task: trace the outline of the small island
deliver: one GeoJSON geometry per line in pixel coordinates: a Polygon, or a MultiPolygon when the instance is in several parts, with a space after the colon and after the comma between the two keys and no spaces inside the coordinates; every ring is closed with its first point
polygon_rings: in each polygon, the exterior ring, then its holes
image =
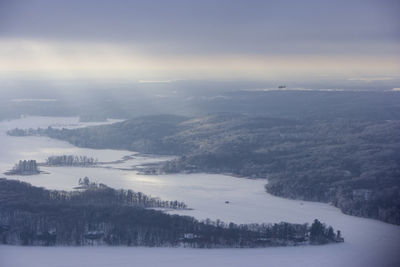
{"type": "Polygon", "coordinates": [[[48,157],[45,164],[43,165],[52,167],[59,166],[68,166],[83,167],[87,167],[97,165],[98,161],[96,158],[84,156],[64,155],[60,155],[62,156],[52,156],[48,157]]]}
{"type": "Polygon", "coordinates": [[[13,168],[13,169],[6,172],[3,174],[10,175],[35,175],[40,173],[36,160],[20,160],[13,168]]]}

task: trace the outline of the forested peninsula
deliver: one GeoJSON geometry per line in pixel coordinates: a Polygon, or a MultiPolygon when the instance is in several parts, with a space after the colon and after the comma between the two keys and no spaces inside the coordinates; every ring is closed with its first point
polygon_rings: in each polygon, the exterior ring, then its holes
{"type": "Polygon", "coordinates": [[[0,182],[0,240],[1,244],[26,245],[43,245],[47,246],[60,245],[113,245],[136,246],[163,246],[204,248],[227,247],[253,247],[286,246],[313,244],[323,244],[335,242],[344,242],[340,231],[335,232],[333,228],[322,223],[316,219],[311,225],[305,224],[278,223],[274,224],[238,224],[207,220],[199,221],[192,217],[173,215],[149,208],[166,208],[179,209],[186,208],[185,204],[175,201],[164,201],[128,190],[117,190],[110,188],[105,185],[93,183],[85,189],[71,192],[51,190],[32,186],[26,183],[2,178],[0,182]]]}

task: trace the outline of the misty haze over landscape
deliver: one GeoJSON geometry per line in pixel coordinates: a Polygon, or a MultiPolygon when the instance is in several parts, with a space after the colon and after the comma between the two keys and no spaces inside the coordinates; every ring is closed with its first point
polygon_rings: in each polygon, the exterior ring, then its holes
{"type": "Polygon", "coordinates": [[[400,4],[397,0],[336,1],[256,0],[189,1],[23,0],[0,0],[0,267],[41,266],[188,266],[400,266],[400,90],[400,4]]]}

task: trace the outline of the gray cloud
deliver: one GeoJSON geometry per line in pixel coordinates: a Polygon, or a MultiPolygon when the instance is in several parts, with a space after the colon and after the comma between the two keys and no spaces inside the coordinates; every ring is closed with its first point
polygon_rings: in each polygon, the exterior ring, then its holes
{"type": "Polygon", "coordinates": [[[400,2],[387,0],[341,1],[308,0],[298,1],[277,0],[273,1],[238,1],[216,0],[168,1],[88,0],[84,1],[72,0],[65,1],[45,0],[0,0],[0,38],[13,38],[51,40],[118,42],[131,43],[138,47],[154,52],[200,54],[227,53],[260,54],[273,53],[277,54],[332,53],[378,53],[394,54],[399,52],[400,34],[400,2]]]}

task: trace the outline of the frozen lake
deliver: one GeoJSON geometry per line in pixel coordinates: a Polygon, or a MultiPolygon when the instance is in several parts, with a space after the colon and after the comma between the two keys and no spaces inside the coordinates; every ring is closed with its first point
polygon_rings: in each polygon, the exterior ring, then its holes
{"type": "Polygon", "coordinates": [[[131,170],[119,170],[143,164],[170,159],[167,157],[155,157],[145,156],[129,151],[101,150],[78,148],[64,142],[42,137],[11,137],[4,134],[7,130],[17,127],[21,128],[54,127],[82,127],[88,124],[78,122],[77,118],[26,117],[22,119],[0,122],[0,173],[10,170],[19,159],[35,159],[42,163],[48,156],[65,154],[82,155],[98,158],[102,162],[120,161],[124,156],[130,156],[129,160],[114,164],[109,163],[102,165],[108,168],[42,167],[41,170],[51,173],[28,176],[2,176],[7,178],[23,180],[35,185],[53,189],[71,190],[76,185],[79,178],[87,176],[93,181],[104,183],[112,187],[130,189],[166,199],[184,201],[192,210],[178,212],[201,219],[220,219],[226,222],[246,223],[261,222],[277,222],[284,221],[301,223],[310,222],[316,218],[341,230],[345,238],[345,243],[332,245],[257,249],[223,249],[209,250],[158,248],[127,248],[123,247],[67,248],[22,247],[0,246],[0,266],[132,266],[132,263],[148,266],[202,266],[206,265],[219,266],[400,266],[400,227],[373,220],[344,215],[337,209],[327,204],[289,200],[272,196],[264,192],[265,180],[238,178],[226,175],[204,174],[186,174],[153,176],[141,175],[131,170]]]}

